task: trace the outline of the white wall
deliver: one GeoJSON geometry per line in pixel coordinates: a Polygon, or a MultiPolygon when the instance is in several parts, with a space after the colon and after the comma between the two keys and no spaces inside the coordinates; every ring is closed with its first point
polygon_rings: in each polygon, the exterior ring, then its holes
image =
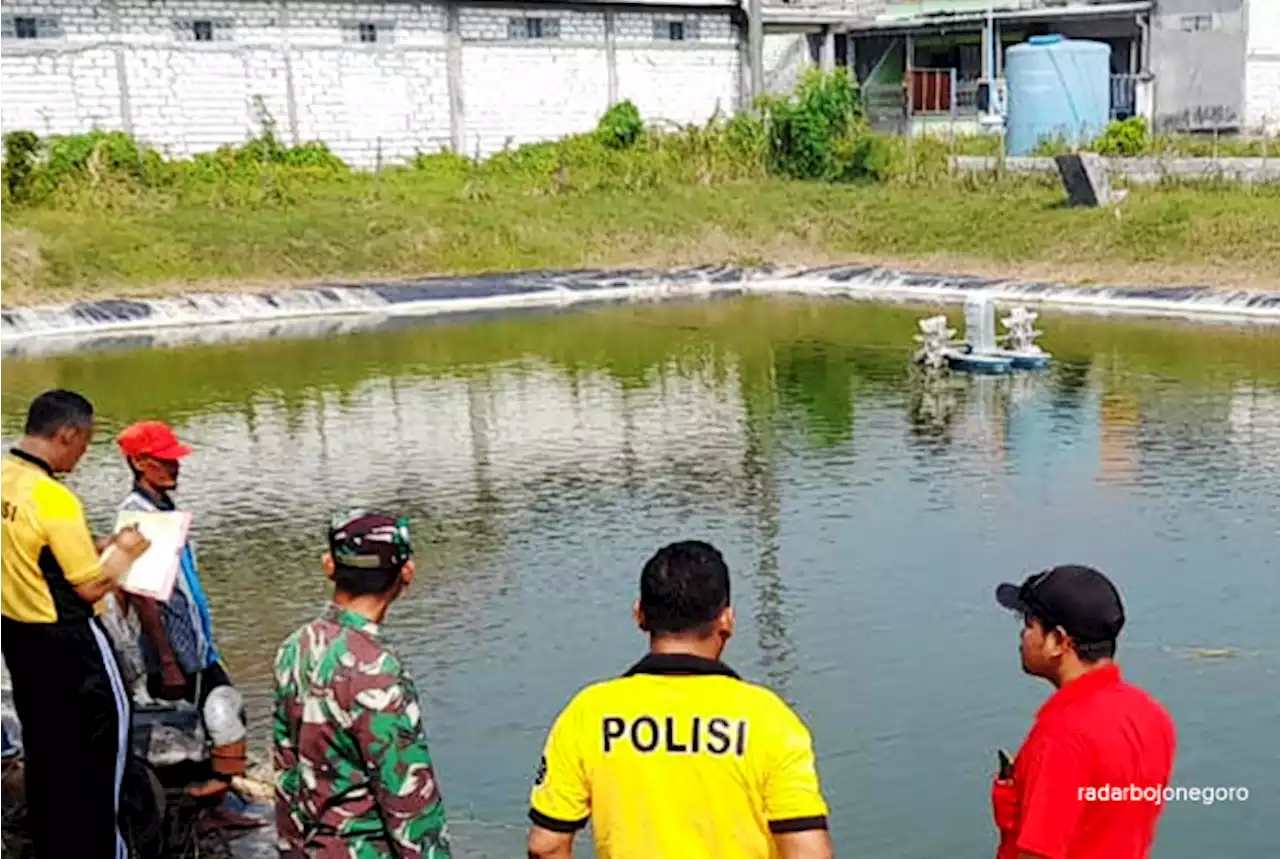
{"type": "Polygon", "coordinates": [[[729,16],[721,14],[659,14],[619,12],[616,17],[617,63],[619,98],[633,100],[643,116],[680,124],[704,122],[716,108],[726,116],[736,112],[741,88],[739,34],[729,16]],[[661,20],[679,19],[697,28],[699,39],[693,43],[653,42],[654,18],[661,20]]]}
{"type": "Polygon", "coordinates": [[[450,109],[448,14],[443,4],[408,2],[363,3],[311,0],[6,0],[0,121],[3,130],[28,129],[44,135],[123,127],[175,156],[187,156],[259,135],[264,109],[284,141],[322,139],[344,160],[360,165],[403,160],[461,142],[465,153],[487,155],[504,147],[590,130],[613,100],[633,99],[647,121],[703,122],[717,110],[732,114],[741,94],[740,36],[728,10],[599,9],[542,4],[524,8],[479,4],[458,6],[459,51],[456,111],[450,109]],[[511,40],[509,19],[529,15],[557,20],[557,38],[511,40]],[[61,30],[51,38],[14,39],[13,15],[56,19],[61,30]],[[688,41],[655,38],[654,19],[688,20],[688,41]],[[221,22],[213,41],[198,42],[174,22],[198,20],[221,22]],[[354,41],[351,26],[362,21],[392,26],[373,45],[354,41]]]}
{"type": "Polygon", "coordinates": [[[604,13],[562,10],[497,8],[460,9],[460,28],[462,39],[463,102],[466,129],[465,148],[467,154],[489,154],[509,143],[517,145],[590,130],[609,105],[604,13]],[[559,21],[560,38],[519,43],[508,40],[508,18],[526,14],[559,21]]]}
{"type": "Polygon", "coordinates": [[[1280,133],[1280,0],[1248,0],[1248,32],[1245,91],[1245,111],[1246,123],[1250,128],[1264,129],[1273,134],[1280,133]]]}

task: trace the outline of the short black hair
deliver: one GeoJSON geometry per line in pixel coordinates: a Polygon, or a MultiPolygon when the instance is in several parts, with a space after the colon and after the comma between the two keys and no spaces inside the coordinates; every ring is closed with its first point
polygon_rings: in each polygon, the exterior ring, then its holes
{"type": "Polygon", "coordinates": [[[1113,658],[1116,652],[1117,641],[1113,640],[1094,642],[1080,642],[1073,639],[1077,653],[1081,660],[1086,663],[1093,663],[1103,659],[1113,658]]]}
{"type": "MultiPolygon", "coordinates": [[[[1088,642],[1079,640],[1068,631],[1065,632],[1070,637],[1081,661],[1087,663],[1094,663],[1102,659],[1109,659],[1114,657],[1117,647],[1116,639],[1088,642]]],[[[1035,620],[1046,634],[1060,627],[1055,621],[1032,613],[1028,616],[1035,620]]]]}
{"type": "Polygon", "coordinates": [[[333,579],[336,589],[351,596],[379,595],[389,592],[400,576],[401,569],[360,569],[336,564],[333,579]]]}
{"type": "Polygon", "coordinates": [[[29,407],[24,431],[26,435],[43,438],[50,438],[63,428],[82,430],[92,427],[94,413],[92,404],[83,396],[73,391],[58,389],[44,392],[34,399],[29,407]]]}
{"type": "Polygon", "coordinates": [[[703,630],[730,604],[729,570],[720,552],[709,543],[691,540],[673,543],[660,548],[643,567],[640,584],[640,605],[646,629],[650,634],[677,634],[703,630]]]}

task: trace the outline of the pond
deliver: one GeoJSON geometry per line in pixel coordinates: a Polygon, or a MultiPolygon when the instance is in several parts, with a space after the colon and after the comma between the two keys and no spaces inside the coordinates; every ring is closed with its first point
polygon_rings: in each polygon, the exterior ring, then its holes
{"type": "Polygon", "coordinates": [[[447,803],[464,856],[521,856],[528,788],[552,717],[581,685],[624,671],[646,647],[629,616],[641,565],[658,545],[684,536],[709,539],[724,550],[733,572],[740,627],[725,660],[789,699],[813,728],[838,854],[883,859],[992,855],[988,786],[997,747],[1016,748],[1049,687],[1019,673],[1016,620],[994,606],[993,585],[1059,562],[1089,562],[1111,573],[1123,591],[1130,619],[1119,652],[1126,674],[1160,697],[1181,732],[1175,785],[1247,787],[1248,802],[1170,805],[1161,824],[1158,859],[1208,859],[1269,854],[1280,787],[1280,653],[1275,630],[1280,611],[1280,339],[1274,330],[1044,314],[1045,345],[1059,359],[1048,372],[1011,378],[924,378],[907,367],[915,321],[928,309],[805,300],[737,299],[421,324],[336,338],[81,354],[3,362],[3,432],[12,440],[30,395],[57,385],[89,394],[102,415],[98,442],[71,480],[101,529],[130,481],[110,439],[127,421],[167,418],[197,449],[183,473],[180,501],[195,512],[200,561],[222,650],[264,738],[273,652],[281,639],[320,610],[328,594],[317,562],[329,513],[358,503],[403,509],[414,520],[420,575],[389,619],[389,636],[416,675],[447,803]]]}

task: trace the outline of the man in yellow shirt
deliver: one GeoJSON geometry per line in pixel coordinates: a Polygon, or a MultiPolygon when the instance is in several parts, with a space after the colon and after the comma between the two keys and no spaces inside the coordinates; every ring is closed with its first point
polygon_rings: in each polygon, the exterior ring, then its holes
{"type": "Polygon", "coordinates": [[[114,589],[118,577],[147,546],[137,533],[116,540],[105,569],[78,498],[54,476],[75,469],[94,433],[92,404],[77,393],[58,390],[42,394],[30,404],[24,436],[3,459],[0,498],[0,605],[3,655],[11,677],[15,709],[22,728],[28,820],[37,858],[44,859],[125,859],[125,846],[117,827],[118,794],[127,748],[130,712],[128,696],[107,637],[97,619],[101,600],[114,589]]]}
{"type": "Polygon", "coordinates": [[[831,859],[832,849],[827,830],[828,809],[821,792],[809,730],[787,704],[769,690],[744,681],[719,659],[734,628],[728,569],[720,553],[708,543],[688,540],[661,548],[644,567],[634,616],[650,638],[650,653],[620,678],[598,683],[579,692],[559,715],[548,737],[531,796],[528,854],[532,859],[569,859],[576,831],[591,822],[599,859],[831,859]]]}

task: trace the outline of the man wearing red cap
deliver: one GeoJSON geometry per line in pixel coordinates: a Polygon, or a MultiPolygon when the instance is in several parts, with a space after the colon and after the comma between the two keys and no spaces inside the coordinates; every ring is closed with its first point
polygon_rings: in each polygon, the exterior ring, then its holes
{"type": "MultiPolygon", "coordinates": [[[[235,688],[221,662],[213,637],[211,614],[198,573],[193,546],[189,541],[180,555],[180,572],[171,597],[162,602],[131,594],[128,601],[136,611],[143,630],[140,649],[147,676],[147,691],[152,697],[169,700],[185,699],[205,711],[210,694],[223,687],[235,688]]],[[[176,508],[171,494],[177,487],[181,461],[192,452],[163,421],[146,420],[126,428],[116,439],[134,477],[134,487],[119,507],[123,511],[171,511],[176,508]]],[[[197,792],[218,793],[225,789],[233,775],[243,774],[246,765],[243,716],[232,726],[219,725],[217,730],[205,720],[213,745],[213,767],[217,778],[197,792]]],[[[238,825],[258,822],[225,811],[226,823],[238,825]]]]}

